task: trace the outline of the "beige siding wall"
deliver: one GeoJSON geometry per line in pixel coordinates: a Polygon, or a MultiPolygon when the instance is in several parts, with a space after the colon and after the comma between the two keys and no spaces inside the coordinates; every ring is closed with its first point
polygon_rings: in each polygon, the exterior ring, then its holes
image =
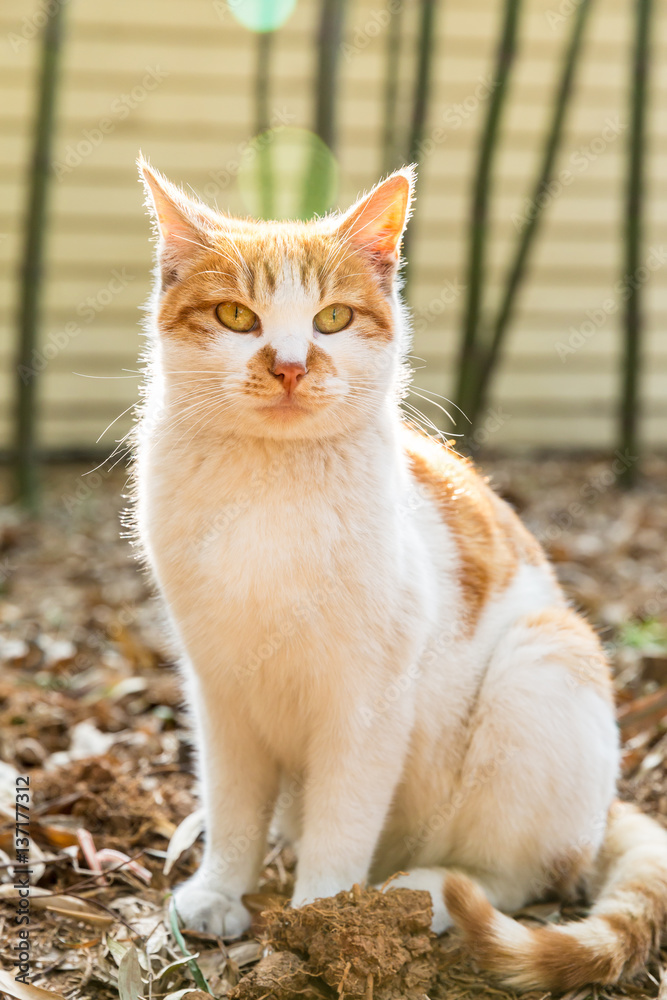
{"type": "MultiPolygon", "coordinates": [[[[106,425],[137,398],[137,378],[88,379],[76,374],[118,376],[135,369],[142,341],[139,307],[149,293],[149,229],[133,162],[139,147],[167,174],[200,192],[211,191],[212,175],[228,168],[253,132],[256,39],[233,20],[221,2],[165,0],[70,0],[67,6],[64,66],[55,154],[58,161],[106,116],[114,129],[82,161],[53,182],[43,334],[45,368],[39,376],[42,445],[92,447],[106,425]],[[115,103],[152,73],[164,75],[122,120],[115,103]]],[[[620,243],[631,3],[606,0],[594,6],[559,170],[570,169],[571,181],[549,206],[493,396],[505,417],[490,439],[498,446],[605,446],[613,443],[619,378],[619,295],[613,288],[621,273],[620,243]],[[558,348],[591,317],[596,331],[562,361],[558,348]]],[[[501,4],[492,0],[447,0],[441,4],[437,28],[435,76],[427,135],[433,148],[423,160],[413,243],[412,298],[416,316],[416,383],[443,394],[449,393],[463,297],[452,293],[464,279],[465,238],[475,146],[485,105],[474,94],[489,75],[501,4]],[[455,106],[467,101],[465,116],[455,106]]],[[[0,256],[3,264],[0,282],[0,446],[9,441],[17,261],[25,201],[38,51],[33,21],[46,4],[5,2],[0,10],[0,256]]],[[[521,214],[535,168],[574,0],[525,0],[520,57],[513,81],[494,193],[489,304],[492,308],[517,232],[512,217],[521,214]]],[[[648,322],[644,385],[643,437],[654,446],[667,441],[667,7],[658,4],[651,113],[649,247],[659,263],[645,286],[648,322]]],[[[350,1],[340,100],[340,205],[344,205],[379,176],[385,36],[375,17],[387,4],[350,1]]],[[[311,125],[317,2],[299,0],[295,13],[277,36],[270,107],[299,127],[311,125]]],[[[405,0],[401,79],[401,123],[407,121],[416,25],[415,3],[405,0]]],[[[244,212],[234,180],[216,193],[219,206],[244,212]]],[[[109,448],[129,424],[128,413],[101,439],[109,448]]]]}

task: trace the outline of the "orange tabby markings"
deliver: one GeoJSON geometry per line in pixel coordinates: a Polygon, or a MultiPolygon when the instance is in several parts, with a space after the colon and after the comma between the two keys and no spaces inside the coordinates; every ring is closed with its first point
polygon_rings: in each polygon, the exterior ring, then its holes
{"type": "MultiPolygon", "coordinates": [[[[318,397],[326,395],[325,377],[336,375],[336,368],[330,357],[317,344],[311,343],[306,358],[306,373],[299,381],[293,395],[302,403],[316,402],[318,397]]],[[[268,344],[254,354],[246,366],[246,380],[244,386],[245,391],[274,400],[282,394],[283,387],[273,374],[277,361],[275,349],[268,344]]]]}
{"type": "Polygon", "coordinates": [[[570,608],[548,608],[524,618],[524,623],[541,637],[553,640],[558,649],[558,661],[570,671],[572,686],[583,685],[592,688],[613,706],[614,698],[611,674],[607,660],[595,633],[589,624],[570,608]]]}
{"type": "Polygon", "coordinates": [[[544,562],[544,556],[538,543],[528,532],[508,505],[493,493],[468,460],[421,434],[407,428],[406,448],[414,476],[420,484],[428,489],[442,510],[443,518],[454,536],[460,557],[460,585],[463,592],[463,604],[467,611],[468,629],[474,628],[487,601],[504,590],[513,578],[520,563],[525,562],[536,565],[544,562]]]}

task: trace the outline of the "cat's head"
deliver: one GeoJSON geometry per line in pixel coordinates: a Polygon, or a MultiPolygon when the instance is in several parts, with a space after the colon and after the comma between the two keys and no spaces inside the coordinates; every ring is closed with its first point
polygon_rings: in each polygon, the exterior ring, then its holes
{"type": "Polygon", "coordinates": [[[378,185],[347,212],[308,222],[268,222],[228,217],[186,195],[142,160],[139,166],[157,226],[158,246],[154,325],[157,329],[157,362],[168,408],[195,416],[199,429],[275,438],[315,438],[342,433],[369,420],[390,401],[394,405],[399,391],[401,358],[405,350],[406,326],[397,290],[400,243],[409,213],[414,182],[413,169],[400,170],[378,185]]]}

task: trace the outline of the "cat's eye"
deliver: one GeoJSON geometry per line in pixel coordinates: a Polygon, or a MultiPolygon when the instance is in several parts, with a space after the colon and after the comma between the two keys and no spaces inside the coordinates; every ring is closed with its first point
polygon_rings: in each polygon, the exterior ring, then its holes
{"type": "Polygon", "coordinates": [[[343,304],[338,303],[326,307],[318,312],[314,319],[314,325],[316,330],[321,333],[328,334],[340,332],[348,326],[352,319],[352,312],[351,308],[343,304]]]}
{"type": "Polygon", "coordinates": [[[233,331],[243,333],[251,332],[258,325],[258,317],[251,309],[238,302],[231,301],[219,304],[216,308],[216,314],[219,320],[224,326],[233,331]]]}

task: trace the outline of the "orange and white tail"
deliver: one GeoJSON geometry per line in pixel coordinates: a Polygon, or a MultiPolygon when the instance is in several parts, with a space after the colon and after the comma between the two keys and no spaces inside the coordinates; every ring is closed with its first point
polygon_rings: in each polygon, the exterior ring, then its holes
{"type": "Polygon", "coordinates": [[[518,989],[570,990],[592,983],[612,984],[642,968],[667,925],[667,832],[653,820],[627,804],[616,803],[611,811],[603,845],[596,861],[593,881],[600,886],[588,918],[567,924],[536,928],[527,927],[494,908],[477,885],[464,875],[451,872],[444,883],[445,901],[451,917],[462,932],[480,967],[493,973],[506,984],[518,989]]]}

